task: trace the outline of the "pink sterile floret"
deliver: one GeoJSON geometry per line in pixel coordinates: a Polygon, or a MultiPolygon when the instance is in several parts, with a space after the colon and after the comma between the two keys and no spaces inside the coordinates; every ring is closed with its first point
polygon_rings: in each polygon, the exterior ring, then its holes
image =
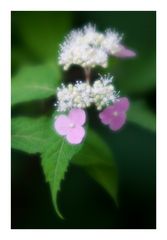
{"type": "Polygon", "coordinates": [[[84,110],[77,108],[75,108],[71,110],[68,115],[59,115],[56,119],[54,125],[55,130],[57,131],[59,135],[64,136],[69,143],[73,144],[77,144],[81,143],[85,135],[85,130],[83,127],[84,124],[86,120],[86,115],[84,110]]]}
{"type": "Polygon", "coordinates": [[[119,51],[114,54],[116,57],[123,58],[131,58],[136,56],[136,54],[133,50],[129,49],[122,45],[120,47],[120,51],[119,51]]]}
{"type": "Polygon", "coordinates": [[[129,106],[129,100],[125,97],[121,98],[117,101],[117,102],[110,106],[104,109],[99,115],[100,118],[103,124],[108,125],[114,131],[119,130],[124,124],[126,120],[126,111],[128,110],[129,106]]]}

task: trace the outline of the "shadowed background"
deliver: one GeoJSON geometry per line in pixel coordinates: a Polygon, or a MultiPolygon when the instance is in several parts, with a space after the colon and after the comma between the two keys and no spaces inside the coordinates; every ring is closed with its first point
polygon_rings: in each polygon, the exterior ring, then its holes
{"type": "MultiPolygon", "coordinates": [[[[129,114],[129,120],[121,131],[114,133],[100,124],[94,110],[89,111],[89,123],[104,139],[111,149],[118,169],[119,177],[119,207],[115,206],[114,202],[108,194],[80,168],[71,164],[65,179],[62,184],[62,189],[59,195],[59,204],[65,217],[64,221],[60,220],[55,213],[52,204],[49,189],[45,181],[38,155],[29,155],[20,151],[12,150],[12,167],[11,171],[12,193],[12,228],[131,228],[156,228],[156,166],[155,119],[156,95],[155,74],[156,16],[155,12],[98,12],[12,12],[12,25],[11,29],[12,47],[11,71],[13,77],[23,65],[36,64],[47,62],[53,62],[57,65],[58,45],[72,28],[80,27],[89,22],[97,25],[98,30],[104,30],[110,27],[124,34],[124,44],[137,51],[137,58],[127,60],[111,59],[107,69],[96,68],[92,74],[92,78],[96,77],[98,72],[102,73],[109,72],[114,75],[114,84],[123,96],[128,96],[133,104],[135,102],[133,113],[129,114]]],[[[22,115],[35,117],[53,111],[53,104],[56,98],[49,98],[47,102],[37,101],[35,103],[19,104],[12,108],[12,117],[22,115]]],[[[62,74],[62,81],[70,81],[74,79],[83,79],[83,71],[77,67],[73,67],[67,72],[62,74]]]]}

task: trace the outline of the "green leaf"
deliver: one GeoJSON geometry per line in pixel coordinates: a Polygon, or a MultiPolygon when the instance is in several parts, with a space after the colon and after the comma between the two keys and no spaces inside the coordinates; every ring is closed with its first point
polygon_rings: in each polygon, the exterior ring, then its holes
{"type": "Polygon", "coordinates": [[[42,166],[45,174],[46,180],[49,183],[52,197],[52,200],[56,211],[60,218],[64,218],[63,217],[58,208],[57,201],[57,196],[58,192],[60,189],[60,184],[64,177],[65,173],[67,170],[69,163],[69,162],[76,153],[80,150],[81,146],[82,145],[74,145],[68,144],[66,140],[64,138],[60,137],[59,137],[55,134],[49,141],[46,148],[45,152],[43,152],[42,157],[42,166]]]}
{"type": "Polygon", "coordinates": [[[84,168],[89,175],[106,190],[109,194],[114,200],[117,205],[118,182],[118,176],[116,166],[114,162],[113,161],[113,157],[111,153],[111,151],[106,144],[97,133],[96,133],[92,130],[89,129],[83,148],[81,150],[72,161],[74,163],[84,168]]]}
{"type": "Polygon", "coordinates": [[[54,66],[44,65],[40,65],[42,66],[38,66],[26,67],[22,68],[12,80],[12,97],[11,101],[12,105],[24,102],[35,100],[44,99],[49,97],[55,95],[55,90],[60,80],[60,76],[59,69],[54,66]]]}
{"type": "Polygon", "coordinates": [[[150,110],[144,102],[132,102],[128,112],[128,120],[141,126],[152,131],[155,131],[156,125],[156,117],[154,113],[150,110]]]}
{"type": "Polygon", "coordinates": [[[46,139],[46,143],[41,156],[42,156],[42,167],[45,174],[46,181],[49,183],[50,187],[53,204],[56,211],[59,217],[63,219],[63,217],[60,211],[59,210],[57,202],[57,196],[60,189],[60,185],[62,180],[64,179],[65,173],[66,172],[69,165],[69,162],[73,157],[81,148],[83,144],[74,145],[70,144],[66,141],[64,137],[59,136],[53,129],[53,120],[48,127],[48,138],[46,139]]]}
{"type": "Polygon", "coordinates": [[[48,119],[43,117],[36,119],[24,117],[18,117],[13,119],[12,118],[11,130],[12,128],[11,137],[12,140],[11,143],[12,148],[19,150],[24,151],[31,154],[38,153],[42,151],[45,145],[46,137],[47,136],[46,127],[48,120],[48,119]]]}
{"type": "Polygon", "coordinates": [[[79,151],[83,144],[77,145],[72,145],[67,142],[64,138],[56,134],[53,128],[53,121],[48,118],[40,118],[36,119],[25,117],[19,117],[12,120],[12,148],[24,151],[28,153],[41,153],[43,171],[44,171],[46,179],[50,186],[53,203],[56,211],[59,216],[63,218],[58,208],[57,203],[57,195],[60,188],[60,184],[64,177],[64,175],[67,170],[70,161],[75,154],[79,151]]]}

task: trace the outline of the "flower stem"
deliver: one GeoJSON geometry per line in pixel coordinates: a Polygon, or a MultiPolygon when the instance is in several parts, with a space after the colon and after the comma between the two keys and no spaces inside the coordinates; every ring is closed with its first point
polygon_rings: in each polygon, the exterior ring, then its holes
{"type": "Polygon", "coordinates": [[[87,67],[88,68],[84,68],[85,76],[86,83],[87,81],[89,83],[91,79],[90,80],[91,74],[91,68],[87,67]]]}

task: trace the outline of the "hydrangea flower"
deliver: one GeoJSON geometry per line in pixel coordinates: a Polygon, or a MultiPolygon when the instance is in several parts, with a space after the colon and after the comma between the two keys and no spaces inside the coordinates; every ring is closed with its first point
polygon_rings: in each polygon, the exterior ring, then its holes
{"type": "Polygon", "coordinates": [[[58,134],[65,137],[68,142],[72,144],[77,144],[81,143],[85,135],[85,130],[83,127],[83,126],[85,123],[86,119],[86,115],[84,110],[76,108],[75,108],[71,110],[68,115],[59,115],[55,120],[54,127],[58,134]]]}
{"type": "Polygon", "coordinates": [[[94,25],[89,24],[78,30],[74,30],[69,33],[65,39],[65,41],[60,45],[59,62],[60,65],[63,65],[65,71],[73,64],[79,65],[84,68],[93,68],[98,65],[102,67],[107,67],[108,61],[108,57],[111,55],[122,58],[129,57],[133,57],[136,55],[135,52],[125,47],[121,43],[123,36],[116,32],[109,29],[104,32],[106,33],[101,33],[97,31],[94,25]]]}
{"type": "Polygon", "coordinates": [[[126,111],[128,110],[129,106],[129,102],[128,98],[124,97],[122,98],[120,98],[117,102],[110,106],[104,109],[99,115],[100,118],[103,124],[107,125],[114,131],[116,131],[120,129],[124,124],[126,120],[126,111]]]}
{"type": "Polygon", "coordinates": [[[67,112],[69,115],[62,114],[57,117],[54,124],[54,127],[58,134],[65,137],[68,142],[72,144],[77,144],[81,143],[85,135],[84,125],[86,120],[86,115],[84,109],[85,109],[93,105],[100,112],[99,116],[103,124],[107,125],[114,131],[120,129],[124,124],[126,120],[126,112],[129,107],[129,101],[126,97],[122,98],[119,97],[119,92],[116,91],[112,81],[113,77],[109,75],[101,76],[92,83],[91,82],[91,69],[96,66],[107,67],[109,57],[113,56],[121,58],[130,58],[136,56],[136,53],[122,44],[123,35],[116,32],[108,28],[104,33],[99,32],[94,25],[89,24],[80,29],[71,31],[60,46],[59,57],[59,64],[63,66],[64,70],[67,70],[71,65],[75,64],[79,65],[83,68],[85,75],[85,81],[76,80],[76,83],[67,85],[61,84],[61,86],[57,88],[57,101],[55,105],[58,112],[67,112]]]}
{"type": "Polygon", "coordinates": [[[63,83],[57,90],[57,97],[58,99],[56,104],[54,105],[57,107],[57,111],[62,112],[68,111],[73,108],[81,108],[83,109],[89,107],[93,104],[96,106],[97,110],[100,110],[105,107],[115,102],[118,97],[118,92],[116,92],[114,86],[112,83],[113,76],[112,78],[110,75],[105,75],[100,77],[100,79],[95,80],[92,86],[91,86],[89,82],[87,82],[77,81],[76,84],[68,84],[66,87],[63,83]]]}

